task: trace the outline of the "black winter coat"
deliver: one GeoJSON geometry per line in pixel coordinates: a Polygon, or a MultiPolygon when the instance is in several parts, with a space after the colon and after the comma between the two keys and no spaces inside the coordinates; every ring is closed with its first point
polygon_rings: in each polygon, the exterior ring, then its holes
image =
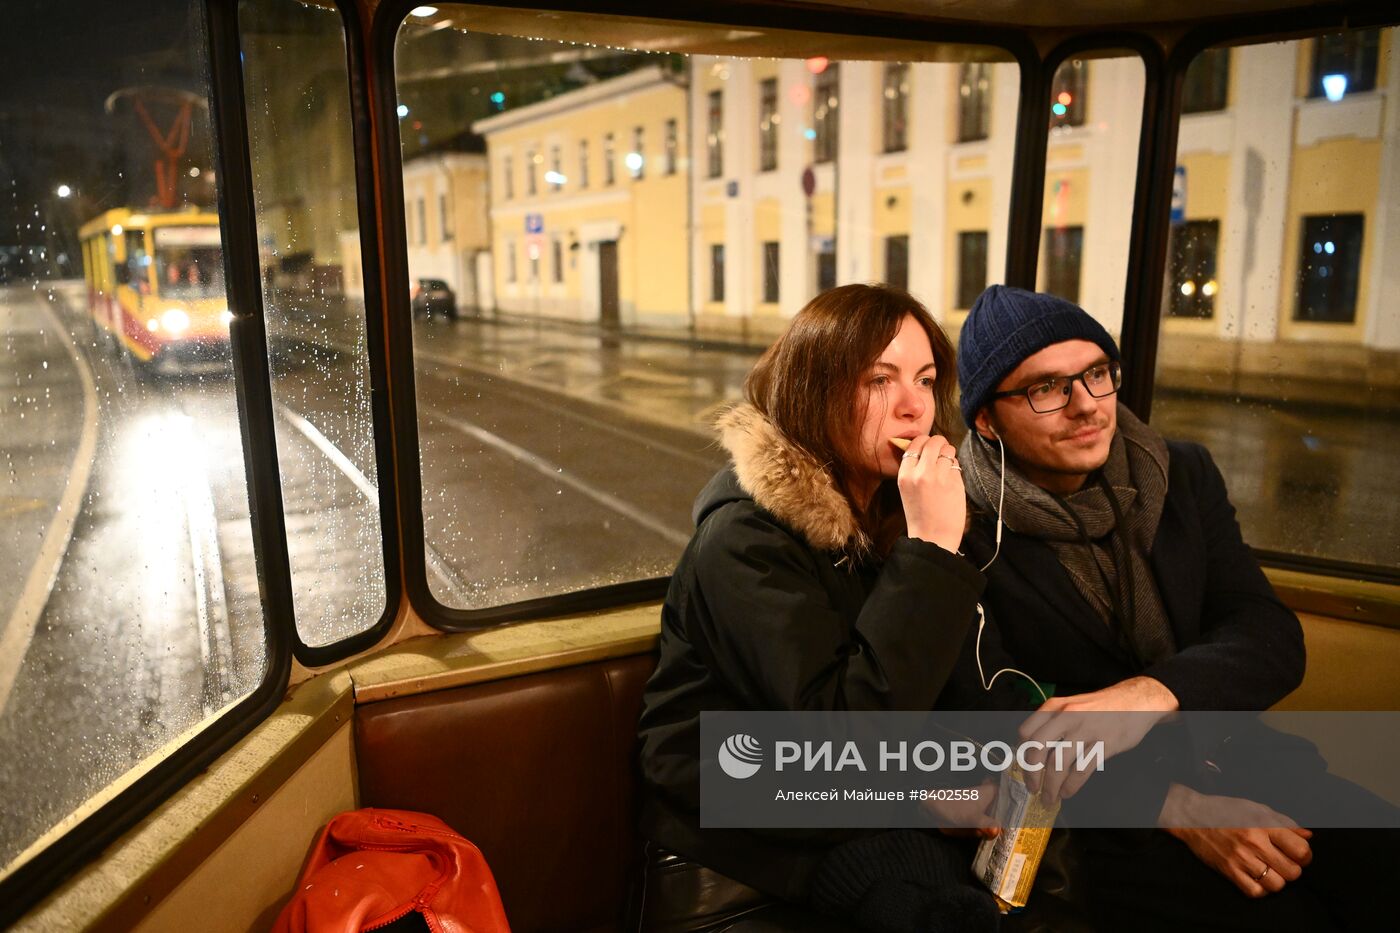
{"type": "Polygon", "coordinates": [[[805,900],[808,875],[829,847],[854,833],[818,831],[788,833],[701,829],[699,823],[699,716],[706,710],[929,710],[945,684],[972,623],[984,580],[967,560],[921,540],[901,537],[883,562],[870,558],[856,519],[826,470],[790,444],[754,409],[743,405],[727,414],[720,427],[734,464],[713,479],[695,503],[696,532],[676,568],[662,612],[659,664],[645,690],[640,728],[645,796],[642,831],[653,841],[739,881],[788,900],[805,900]]]}
{"type": "MultiPolygon", "coordinates": [[[[1149,559],[1179,650],[1154,665],[1140,667],[1081,594],[1047,542],[1005,529],[999,557],[986,571],[988,585],[983,604],[988,613],[979,656],[986,677],[1007,666],[1024,671],[1062,696],[1099,690],[1136,674],[1156,678],[1175,694],[1182,710],[1264,710],[1300,684],[1306,663],[1302,631],[1296,615],[1279,601],[1241,534],[1222,476],[1206,449],[1197,444],[1168,441],[1169,465],[1165,504],[1149,559]]],[[[973,631],[940,706],[948,708],[1014,708],[1029,705],[1015,675],[1003,675],[989,696],[978,683],[973,631]]],[[[996,517],[978,513],[963,546],[979,568],[993,557],[996,517]]]]}

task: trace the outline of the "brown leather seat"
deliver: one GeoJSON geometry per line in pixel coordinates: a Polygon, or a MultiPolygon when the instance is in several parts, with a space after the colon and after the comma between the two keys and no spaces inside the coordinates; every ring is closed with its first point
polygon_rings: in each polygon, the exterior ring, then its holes
{"type": "Polygon", "coordinates": [[[656,662],[649,653],[364,705],[356,708],[356,752],[361,805],[425,811],[441,818],[479,846],[493,871],[514,932],[618,930],[630,881],[638,870],[636,733],[643,687],[656,662]]]}

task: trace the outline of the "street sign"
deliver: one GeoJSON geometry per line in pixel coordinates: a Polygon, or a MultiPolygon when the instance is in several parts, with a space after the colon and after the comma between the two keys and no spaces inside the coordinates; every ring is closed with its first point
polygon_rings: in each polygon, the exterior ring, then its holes
{"type": "Polygon", "coordinates": [[[1170,223],[1184,223],[1186,210],[1186,185],[1187,177],[1185,165],[1177,165],[1175,169],[1172,192],[1170,215],[1170,223]]]}
{"type": "Polygon", "coordinates": [[[525,216],[525,232],[528,234],[539,234],[543,232],[544,228],[544,222],[543,215],[539,213],[527,213],[525,216]]]}

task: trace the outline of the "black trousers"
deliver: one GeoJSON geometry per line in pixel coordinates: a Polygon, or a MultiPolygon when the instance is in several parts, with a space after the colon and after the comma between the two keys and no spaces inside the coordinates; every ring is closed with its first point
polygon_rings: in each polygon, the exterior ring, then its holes
{"type": "Polygon", "coordinates": [[[813,933],[851,933],[849,928],[806,907],[786,903],[652,843],[647,843],[642,877],[634,895],[634,929],[640,933],[813,933]]]}
{"type": "Polygon", "coordinates": [[[1197,858],[1185,844],[1162,831],[1072,830],[1078,903],[1096,930],[1197,931],[1269,931],[1273,933],[1345,933],[1393,929],[1396,909],[1392,901],[1396,888],[1400,830],[1317,829],[1310,842],[1314,857],[1298,881],[1287,884],[1281,891],[1256,899],[1245,896],[1234,884],[1197,858]]]}

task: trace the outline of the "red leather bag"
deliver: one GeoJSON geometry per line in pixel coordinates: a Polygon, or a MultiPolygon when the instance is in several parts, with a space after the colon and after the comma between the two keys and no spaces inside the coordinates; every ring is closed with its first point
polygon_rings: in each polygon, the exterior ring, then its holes
{"type": "Polygon", "coordinates": [[[321,832],[299,879],[296,893],[281,913],[273,930],[277,933],[357,933],[382,927],[417,910],[434,933],[509,933],[509,927],[493,876],[478,848],[434,816],[408,811],[369,808],[338,814],[321,832]]]}

